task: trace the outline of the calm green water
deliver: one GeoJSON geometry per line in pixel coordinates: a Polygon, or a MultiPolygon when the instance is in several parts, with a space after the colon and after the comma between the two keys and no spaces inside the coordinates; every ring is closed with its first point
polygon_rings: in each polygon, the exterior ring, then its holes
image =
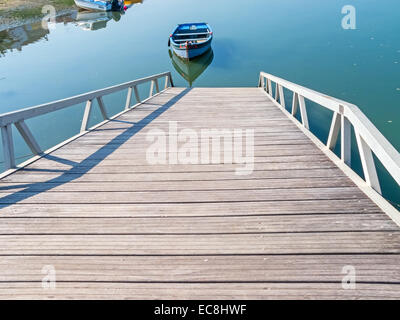
{"type": "MultiPolygon", "coordinates": [[[[87,30],[75,20],[85,20],[74,12],[60,19],[54,30],[44,30],[36,23],[0,32],[0,109],[1,113],[62,98],[171,69],[176,86],[188,86],[188,81],[171,58],[167,45],[168,35],[177,23],[196,21],[206,21],[214,28],[213,56],[196,69],[193,86],[256,86],[260,70],[268,72],[328,94],[357,104],[396,148],[400,150],[400,22],[399,18],[400,4],[399,0],[344,0],[251,0],[246,2],[222,0],[147,0],[140,4],[135,4],[122,16],[114,15],[109,21],[98,22],[92,27],[99,30],[87,30]],[[357,30],[345,30],[341,27],[342,7],[349,4],[354,5],[357,11],[357,30]]],[[[43,148],[49,147],[78,132],[83,109],[81,105],[29,121],[43,148]]],[[[329,114],[310,104],[311,128],[322,140],[326,139],[330,120],[329,114]]],[[[384,194],[393,202],[400,203],[400,190],[384,171],[380,170],[384,194]]],[[[106,98],[106,102],[112,113],[121,110],[123,95],[117,94],[106,98]]],[[[17,135],[16,148],[21,161],[29,152],[17,135]]],[[[355,153],[354,168],[359,171],[359,161],[355,153]]],[[[93,123],[100,120],[99,114],[94,114],[93,123]]]]}

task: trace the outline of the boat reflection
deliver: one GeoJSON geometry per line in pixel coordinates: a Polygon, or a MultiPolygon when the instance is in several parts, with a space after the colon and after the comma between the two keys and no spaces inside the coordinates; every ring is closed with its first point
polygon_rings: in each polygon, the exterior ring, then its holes
{"type": "Polygon", "coordinates": [[[169,50],[169,54],[172,63],[175,69],[188,83],[191,88],[195,81],[207,68],[211,64],[213,60],[214,56],[212,48],[206,52],[200,56],[191,60],[182,59],[176,55],[173,51],[169,50]]]}
{"type": "Polygon", "coordinates": [[[123,13],[115,11],[110,11],[106,12],[102,11],[78,11],[76,19],[75,24],[84,30],[88,30],[93,31],[101,29],[107,27],[107,22],[112,19],[115,21],[119,21],[123,13]]]}

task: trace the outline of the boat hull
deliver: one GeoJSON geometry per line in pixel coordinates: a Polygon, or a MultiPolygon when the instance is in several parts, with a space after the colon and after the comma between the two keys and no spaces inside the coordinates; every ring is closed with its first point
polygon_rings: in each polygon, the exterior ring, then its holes
{"type": "Polygon", "coordinates": [[[101,11],[111,11],[112,9],[112,4],[110,3],[106,3],[98,1],[90,1],[74,0],[76,5],[81,8],[88,10],[101,11]]]}
{"type": "Polygon", "coordinates": [[[178,56],[181,58],[186,59],[192,59],[199,56],[203,55],[206,52],[211,48],[211,40],[201,45],[194,46],[192,47],[188,46],[188,47],[172,45],[173,50],[176,54],[178,56]]]}

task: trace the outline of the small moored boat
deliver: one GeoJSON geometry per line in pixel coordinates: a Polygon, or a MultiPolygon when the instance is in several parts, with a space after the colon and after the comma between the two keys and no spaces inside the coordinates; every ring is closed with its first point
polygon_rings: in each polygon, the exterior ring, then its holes
{"type": "Polygon", "coordinates": [[[208,51],[211,47],[211,43],[213,38],[213,33],[211,27],[206,23],[189,23],[185,24],[179,24],[174,30],[169,39],[168,45],[171,45],[175,53],[180,57],[186,59],[190,59],[201,55],[208,51]]]}
{"type": "Polygon", "coordinates": [[[81,8],[88,10],[101,11],[122,10],[124,7],[124,1],[122,0],[74,0],[76,5],[81,8]]]}

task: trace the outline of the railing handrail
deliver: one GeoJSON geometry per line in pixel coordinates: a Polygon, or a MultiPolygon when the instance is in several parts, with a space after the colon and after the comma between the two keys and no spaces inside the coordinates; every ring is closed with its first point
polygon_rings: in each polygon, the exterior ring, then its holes
{"type": "Polygon", "coordinates": [[[153,96],[154,88],[158,94],[161,91],[157,79],[165,77],[165,89],[170,85],[173,87],[172,77],[170,71],[139,79],[78,95],[64,99],[43,104],[19,110],[6,113],[0,115],[0,126],[4,157],[5,169],[11,169],[16,167],[14,149],[14,144],[12,136],[12,125],[14,124],[20,133],[22,137],[34,155],[40,154],[43,152],[24,120],[29,119],[85,102],[86,106],[83,115],[81,127],[81,133],[87,131],[92,108],[92,101],[96,98],[98,103],[103,119],[108,121],[107,111],[102,97],[128,88],[128,91],[125,106],[125,110],[131,109],[131,99],[134,92],[137,103],[141,103],[137,86],[143,83],[151,82],[149,98],[153,96]]]}
{"type": "Polygon", "coordinates": [[[360,154],[364,172],[368,184],[377,191],[381,193],[379,182],[377,179],[376,170],[371,151],[373,152],[396,182],[400,185],[400,154],[373,124],[361,110],[355,105],[302,86],[267,73],[260,72],[259,87],[263,87],[269,96],[277,101],[280,100],[282,108],[284,106],[283,86],[293,92],[293,98],[295,101],[292,106],[292,114],[295,115],[297,108],[297,101],[300,102],[300,107],[302,114],[302,123],[308,129],[308,121],[305,107],[304,98],[312,101],[334,112],[327,145],[328,149],[333,149],[336,144],[337,137],[340,129],[342,130],[342,159],[346,164],[350,165],[350,138],[349,123],[353,126],[356,133],[357,142],[360,150],[360,154]],[[272,95],[272,86],[271,81],[276,83],[275,99],[272,95]]]}
{"type": "Polygon", "coordinates": [[[52,112],[74,105],[91,100],[126,89],[130,87],[164,77],[169,76],[171,72],[162,73],[116,85],[93,91],[62,99],[43,104],[30,107],[15,111],[8,112],[0,115],[0,127],[20,121],[25,120],[52,112]]]}
{"type": "Polygon", "coordinates": [[[278,82],[280,84],[284,87],[292,91],[296,91],[304,97],[325,107],[335,112],[339,112],[339,105],[349,105],[350,103],[330,96],[311,89],[289,81],[267,73],[261,71],[260,76],[265,78],[270,79],[274,82],[278,82]]]}

